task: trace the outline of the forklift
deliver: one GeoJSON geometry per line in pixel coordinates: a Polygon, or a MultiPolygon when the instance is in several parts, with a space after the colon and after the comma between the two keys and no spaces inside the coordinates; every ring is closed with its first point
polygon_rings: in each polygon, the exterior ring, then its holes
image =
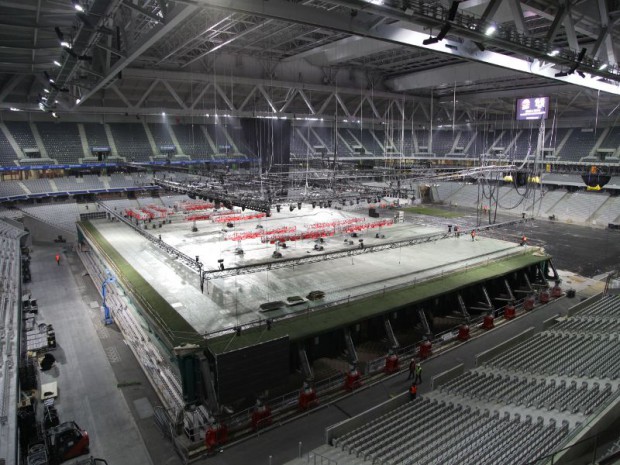
{"type": "MultiPolygon", "coordinates": [[[[33,446],[29,449],[27,461],[27,465],[56,465],[89,452],[89,437],[87,432],[79,427],[74,421],[69,421],[45,430],[45,444],[40,443],[33,446]]],[[[85,464],[106,463],[101,459],[95,459],[91,458],[78,462],[80,464],[85,464]]]]}

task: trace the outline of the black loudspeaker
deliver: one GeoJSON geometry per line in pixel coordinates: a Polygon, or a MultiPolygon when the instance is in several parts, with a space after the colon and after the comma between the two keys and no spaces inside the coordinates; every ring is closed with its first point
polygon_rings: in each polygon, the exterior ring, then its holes
{"type": "Polygon", "coordinates": [[[570,298],[574,298],[576,294],[576,293],[575,289],[569,289],[567,292],[567,297],[570,298]]]}
{"type": "Polygon", "coordinates": [[[527,182],[527,173],[523,172],[516,172],[513,176],[514,183],[515,183],[517,187],[519,187],[524,186],[527,182]]]}

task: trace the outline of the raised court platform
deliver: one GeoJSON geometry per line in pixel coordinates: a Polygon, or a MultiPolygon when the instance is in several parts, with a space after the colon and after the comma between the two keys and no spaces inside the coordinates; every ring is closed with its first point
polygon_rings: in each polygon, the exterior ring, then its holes
{"type": "MultiPolygon", "coordinates": [[[[82,225],[94,245],[114,262],[116,268],[149,305],[157,321],[168,327],[172,335],[170,343],[197,342],[207,333],[209,349],[214,352],[226,351],[287,335],[293,340],[352,323],[441,294],[469,286],[547,260],[548,256],[536,248],[523,248],[514,243],[479,236],[473,242],[467,233],[413,246],[272,270],[215,279],[207,282],[202,294],[198,274],[183,265],[127,226],[117,221],[93,220],[82,225]],[[272,302],[287,302],[287,297],[304,296],[315,290],[324,291],[325,298],[314,301],[306,300],[300,305],[281,307],[271,311],[261,310],[261,304],[272,302]],[[276,322],[268,334],[260,326],[231,341],[229,337],[217,338],[236,327],[262,321],[268,318],[276,322]],[[287,318],[298,315],[302,318],[287,318]]],[[[191,232],[192,223],[182,222],[168,224],[150,232],[189,256],[198,256],[208,269],[217,269],[221,258],[227,267],[269,262],[276,247],[257,238],[239,242],[227,240],[226,225],[205,220],[196,222],[197,232],[191,232]],[[236,247],[243,247],[243,256],[235,253],[236,247]]],[[[357,218],[374,221],[358,212],[308,207],[301,210],[274,212],[272,217],[238,223],[233,232],[253,231],[259,223],[265,230],[294,225],[299,231],[311,224],[357,218]]],[[[444,232],[436,227],[400,223],[379,229],[371,229],[355,238],[339,234],[324,239],[324,253],[359,247],[359,238],[363,239],[365,246],[444,232]],[[354,241],[354,245],[345,245],[345,238],[354,241]],[[386,238],[376,238],[377,232],[386,238]]],[[[314,240],[287,242],[288,248],[280,249],[285,259],[323,253],[314,250],[314,240]]]]}

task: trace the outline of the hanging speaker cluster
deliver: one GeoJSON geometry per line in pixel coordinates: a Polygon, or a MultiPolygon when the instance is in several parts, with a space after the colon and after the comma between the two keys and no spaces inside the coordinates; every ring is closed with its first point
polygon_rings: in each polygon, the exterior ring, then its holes
{"type": "Polygon", "coordinates": [[[598,167],[593,165],[589,169],[588,173],[582,175],[582,180],[586,185],[588,190],[599,190],[607,184],[610,180],[611,176],[602,173],[598,167]]]}

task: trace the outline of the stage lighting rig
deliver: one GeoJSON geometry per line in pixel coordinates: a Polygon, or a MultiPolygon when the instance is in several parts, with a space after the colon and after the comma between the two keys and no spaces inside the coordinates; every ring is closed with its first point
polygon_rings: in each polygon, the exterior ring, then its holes
{"type": "Polygon", "coordinates": [[[455,19],[458,8],[460,1],[453,1],[449,10],[446,23],[441,27],[439,34],[435,37],[430,37],[427,39],[423,40],[423,45],[429,45],[437,43],[444,39],[447,34],[451,28],[450,22],[455,19]]]}

